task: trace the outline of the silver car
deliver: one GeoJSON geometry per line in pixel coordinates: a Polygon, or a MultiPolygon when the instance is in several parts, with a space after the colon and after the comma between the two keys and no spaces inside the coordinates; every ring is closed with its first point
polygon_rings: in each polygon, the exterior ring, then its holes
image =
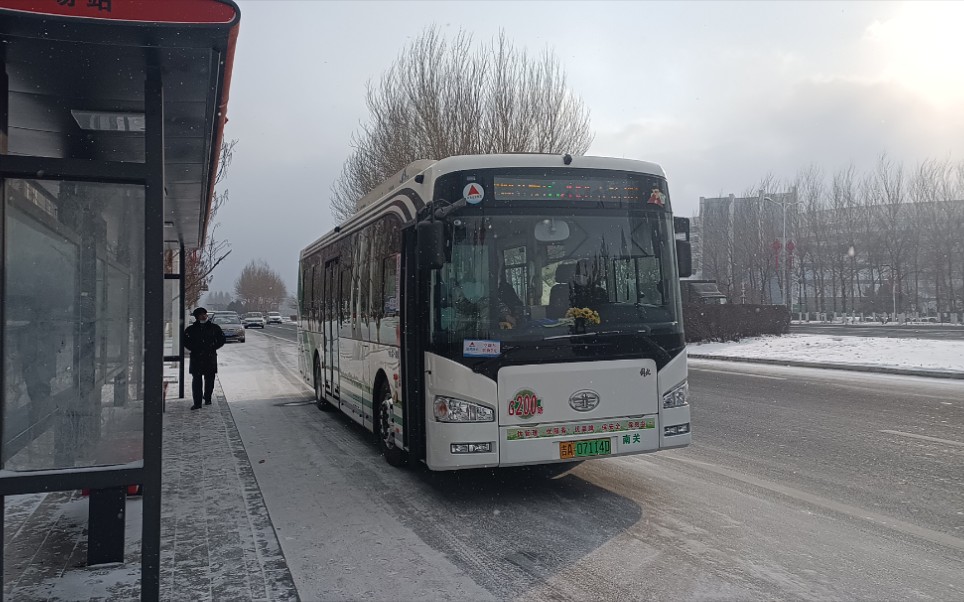
{"type": "Polygon", "coordinates": [[[242,321],[244,328],[250,328],[255,327],[264,329],[266,322],[261,312],[249,312],[244,315],[242,321]]]}
{"type": "Polygon", "coordinates": [[[243,343],[245,342],[245,328],[236,314],[226,313],[222,312],[212,318],[212,322],[220,326],[227,342],[236,341],[243,343]]]}

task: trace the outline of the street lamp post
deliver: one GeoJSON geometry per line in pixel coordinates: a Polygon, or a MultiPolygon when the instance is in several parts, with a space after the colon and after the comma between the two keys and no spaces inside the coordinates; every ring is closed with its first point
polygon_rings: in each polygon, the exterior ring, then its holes
{"type": "MultiPolygon", "coordinates": [[[[798,202],[788,203],[785,198],[782,202],[778,202],[767,196],[762,196],[762,199],[779,206],[782,208],[782,248],[784,252],[784,272],[786,275],[787,265],[787,261],[789,254],[793,247],[788,250],[787,245],[786,220],[787,205],[797,205],[798,202]]],[[[784,286],[783,290],[784,298],[784,304],[790,305],[789,284],[789,279],[793,274],[781,278],[781,282],[784,286]]]]}

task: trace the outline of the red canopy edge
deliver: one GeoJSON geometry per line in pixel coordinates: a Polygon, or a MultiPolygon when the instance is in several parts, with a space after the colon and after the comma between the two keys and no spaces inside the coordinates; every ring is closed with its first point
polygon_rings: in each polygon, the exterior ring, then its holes
{"type": "Polygon", "coordinates": [[[207,197],[207,209],[205,213],[204,222],[200,240],[200,246],[204,245],[208,230],[208,226],[211,216],[211,210],[216,181],[216,177],[221,149],[223,142],[224,127],[227,122],[227,107],[232,76],[236,45],[240,25],[236,23],[231,29],[228,35],[228,42],[225,56],[224,73],[221,97],[218,104],[217,126],[213,147],[213,156],[210,180],[210,186],[207,197]]]}
{"type": "Polygon", "coordinates": [[[236,7],[218,0],[0,0],[0,8],[18,11],[57,16],[123,21],[180,24],[229,24],[236,18],[238,13],[236,7]]]}

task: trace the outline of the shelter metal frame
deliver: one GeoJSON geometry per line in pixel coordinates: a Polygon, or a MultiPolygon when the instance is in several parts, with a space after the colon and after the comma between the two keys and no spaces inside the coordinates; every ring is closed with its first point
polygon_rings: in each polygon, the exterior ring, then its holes
{"type": "MultiPolygon", "coordinates": [[[[186,286],[186,267],[185,246],[182,240],[166,240],[165,243],[178,243],[178,255],[179,261],[177,273],[164,273],[165,280],[179,280],[179,301],[178,328],[182,334],[186,326],[185,312],[186,308],[185,300],[186,286]]],[[[185,359],[183,336],[178,336],[178,351],[177,355],[164,356],[164,362],[178,362],[179,377],[178,382],[179,391],[178,398],[183,399],[185,395],[185,367],[184,363],[185,359]]]]}
{"type": "MultiPolygon", "coordinates": [[[[145,84],[145,159],[144,164],[6,155],[9,109],[9,80],[4,66],[0,80],[0,189],[6,195],[6,179],[23,177],[47,180],[66,180],[143,185],[145,189],[144,236],[144,369],[143,460],[128,465],[95,467],[69,470],[32,471],[23,473],[5,472],[0,477],[0,501],[6,495],[72,490],[83,488],[106,490],[124,489],[131,484],[141,484],[143,492],[143,513],[141,555],[141,600],[158,600],[159,593],[161,493],[163,344],[164,328],[163,316],[164,268],[163,260],[164,230],[164,93],[161,68],[149,65],[145,84]]],[[[4,295],[6,250],[3,228],[0,228],[0,299],[4,295]]],[[[96,537],[111,539],[124,536],[122,520],[120,532],[89,533],[92,547],[96,537]]],[[[6,224],[5,204],[0,202],[0,224],[6,224]]],[[[4,330],[0,328],[0,350],[5,350],[4,330]]],[[[4,304],[0,304],[0,323],[5,323],[4,304]]],[[[4,373],[0,370],[0,391],[4,386],[4,373]]],[[[0,517],[0,542],[3,536],[2,521],[0,517]]]]}
{"type": "MultiPolygon", "coordinates": [[[[186,271],[186,249],[204,241],[214,189],[214,174],[221,146],[240,12],[235,0],[196,0],[168,9],[167,4],[114,0],[114,13],[94,3],[52,2],[46,4],[0,0],[0,120],[0,244],[0,300],[5,300],[7,248],[6,243],[8,180],[37,180],[121,184],[143,187],[143,349],[143,363],[136,362],[143,401],[142,458],[127,464],[30,471],[0,470],[0,505],[5,495],[90,488],[96,495],[91,495],[89,550],[104,541],[111,554],[124,539],[124,495],[118,493],[131,484],[143,485],[143,514],[141,556],[141,599],[158,600],[160,593],[160,539],[164,361],[180,361],[180,397],[184,396],[184,352],[182,335],[176,356],[165,356],[165,296],[167,279],[180,279],[180,328],[185,327],[184,299],[186,271]],[[126,111],[139,107],[141,73],[143,77],[143,154],[125,155],[131,147],[104,146],[112,152],[79,154],[71,150],[46,158],[41,147],[10,145],[10,132],[30,129],[11,97],[16,92],[19,102],[35,93],[34,84],[51,83],[48,98],[60,101],[71,95],[95,100],[98,91],[123,91],[117,95],[100,97],[101,105],[83,108],[126,111]],[[114,74],[132,73],[139,77],[100,78],[108,72],[101,63],[77,61],[84,43],[117,50],[114,74]],[[55,71],[47,69],[49,61],[61,61],[60,68],[94,74],[84,87],[60,88],[55,71]],[[179,244],[179,274],[165,274],[165,243],[179,244]],[[176,222],[177,241],[165,240],[165,219],[176,222]],[[29,68],[30,86],[24,87],[24,73],[10,70],[12,65],[29,68]],[[164,78],[175,85],[168,86],[166,114],[164,78]],[[98,527],[94,529],[95,505],[98,510],[98,527]]],[[[68,120],[75,144],[83,127],[68,120]]],[[[0,352],[7,353],[5,329],[0,327],[0,352]]],[[[9,310],[0,302],[0,325],[5,325],[9,310]]],[[[0,369],[0,396],[5,390],[5,371],[0,369]]],[[[54,153],[66,136],[45,151],[54,153]]],[[[57,129],[56,116],[51,131],[62,134],[69,130],[57,129]]],[[[3,536],[3,518],[0,514],[0,544],[3,536]]],[[[107,140],[93,140],[91,149],[107,140]]],[[[5,413],[0,411],[0,433],[5,413]]]]}

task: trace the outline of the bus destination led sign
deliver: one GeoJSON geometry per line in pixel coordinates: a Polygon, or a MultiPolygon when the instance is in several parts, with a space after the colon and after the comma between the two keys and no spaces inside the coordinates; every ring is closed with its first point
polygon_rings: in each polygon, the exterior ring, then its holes
{"type": "Polygon", "coordinates": [[[566,200],[589,201],[624,201],[635,202],[646,201],[650,193],[641,189],[638,182],[625,178],[610,179],[606,178],[583,178],[563,179],[535,176],[537,177],[494,177],[494,200],[566,200]]]}

